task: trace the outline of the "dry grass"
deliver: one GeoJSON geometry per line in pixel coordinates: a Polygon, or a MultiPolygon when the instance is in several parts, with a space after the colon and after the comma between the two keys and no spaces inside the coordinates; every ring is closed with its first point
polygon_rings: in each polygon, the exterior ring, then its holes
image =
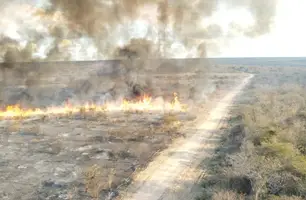
{"type": "Polygon", "coordinates": [[[39,124],[35,123],[31,124],[24,124],[23,121],[19,120],[15,120],[11,122],[11,124],[6,127],[6,132],[11,133],[23,133],[37,135],[41,133],[41,129],[39,124]]]}
{"type": "Polygon", "coordinates": [[[269,200],[303,200],[303,198],[295,196],[272,196],[267,199],[269,200]]]}
{"type": "Polygon", "coordinates": [[[254,97],[251,104],[243,105],[238,108],[233,115],[240,119],[231,123],[223,139],[215,157],[211,162],[211,173],[214,181],[209,180],[205,180],[205,196],[210,197],[207,199],[240,199],[235,196],[235,192],[239,192],[245,183],[233,185],[230,182],[231,177],[244,178],[249,181],[252,192],[247,194],[248,198],[257,200],[261,199],[282,200],[288,199],[292,200],[305,199],[306,195],[306,153],[305,155],[306,137],[306,93],[303,88],[296,86],[275,90],[265,90],[253,92],[254,97]],[[235,132],[236,136],[234,140],[230,129],[235,127],[238,124],[243,124],[244,128],[238,131],[241,133],[235,132]],[[234,192],[224,192],[211,193],[211,188],[222,188],[226,191],[229,189],[234,192]],[[289,197],[293,195],[297,197],[289,197]]]}
{"type": "Polygon", "coordinates": [[[100,195],[100,192],[104,189],[105,185],[101,181],[103,175],[102,170],[99,166],[95,165],[93,165],[84,171],[85,187],[86,192],[93,198],[98,199],[100,195]]]}
{"type": "Polygon", "coordinates": [[[220,191],[215,193],[214,193],[212,197],[212,200],[245,200],[244,195],[241,195],[236,193],[232,191],[220,191]]]}
{"type": "Polygon", "coordinates": [[[99,166],[97,165],[93,165],[89,167],[83,172],[84,175],[85,189],[88,194],[94,199],[99,199],[101,192],[106,190],[109,191],[112,189],[113,185],[113,181],[116,174],[116,170],[113,168],[107,170],[106,169],[107,173],[99,166]],[[104,176],[108,176],[108,180],[107,183],[102,181],[104,176]]]}
{"type": "Polygon", "coordinates": [[[34,134],[40,134],[42,132],[41,128],[39,124],[35,124],[30,126],[29,126],[24,129],[23,132],[34,134]]]}
{"type": "Polygon", "coordinates": [[[163,116],[163,121],[165,125],[171,125],[176,122],[178,121],[177,116],[175,114],[171,113],[168,113],[163,116]]]}
{"type": "Polygon", "coordinates": [[[14,122],[7,127],[7,132],[14,133],[15,132],[19,132],[21,127],[21,122],[19,121],[12,121],[14,122]]]}
{"type": "Polygon", "coordinates": [[[178,118],[175,114],[171,113],[167,113],[163,116],[162,120],[163,124],[162,125],[162,131],[164,132],[173,133],[177,133],[181,127],[182,125],[181,121],[178,118]]]}

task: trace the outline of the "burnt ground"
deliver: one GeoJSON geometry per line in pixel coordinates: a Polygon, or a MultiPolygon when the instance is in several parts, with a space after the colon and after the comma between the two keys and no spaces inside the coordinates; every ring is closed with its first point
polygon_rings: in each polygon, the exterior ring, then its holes
{"type": "Polygon", "coordinates": [[[88,113],[84,115],[54,117],[46,119],[24,120],[19,120],[3,122],[1,126],[1,139],[0,152],[1,156],[0,165],[1,182],[0,180],[1,199],[68,199],[69,193],[73,191],[74,199],[90,199],[90,196],[95,196],[97,191],[107,193],[110,188],[115,188],[122,184],[128,183],[128,177],[138,168],[143,168],[156,152],[170,144],[173,139],[184,136],[179,132],[179,121],[186,121],[195,119],[184,114],[172,116],[168,115],[161,116],[157,114],[141,113],[130,113],[106,114],[88,113]],[[94,169],[90,168],[95,165],[99,167],[99,174],[90,175],[85,172],[94,173],[94,169]],[[109,177],[110,173],[114,173],[114,177],[109,177]]]}
{"type": "MultiPolygon", "coordinates": [[[[0,121],[0,199],[19,200],[46,199],[64,199],[83,200],[95,198],[103,199],[115,197],[119,191],[130,183],[134,174],[145,167],[150,160],[160,151],[170,145],[175,139],[180,138],[192,133],[192,124],[200,105],[202,113],[205,110],[209,111],[213,106],[227,91],[241,80],[242,74],[233,74],[218,73],[202,76],[195,74],[173,73],[175,74],[153,74],[153,84],[160,90],[154,93],[164,94],[178,92],[183,102],[194,106],[188,113],[132,113],[128,112],[116,113],[99,113],[91,112],[73,115],[52,116],[32,119],[4,120],[0,121]],[[198,101],[189,101],[188,99],[193,92],[198,101]]],[[[58,86],[54,88],[63,89],[58,86]]]]}

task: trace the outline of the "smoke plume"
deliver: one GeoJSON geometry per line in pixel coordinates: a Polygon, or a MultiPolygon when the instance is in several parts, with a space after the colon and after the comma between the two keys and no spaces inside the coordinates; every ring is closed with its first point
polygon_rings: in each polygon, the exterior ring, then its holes
{"type": "Polygon", "coordinates": [[[207,55],[202,51],[198,51],[198,45],[206,43],[211,43],[225,35],[220,25],[209,23],[207,19],[217,13],[219,5],[227,5],[229,9],[242,8],[249,10],[254,20],[254,24],[247,27],[242,27],[237,22],[232,22],[234,29],[250,37],[259,36],[269,32],[275,13],[276,0],[265,1],[261,0],[233,0],[229,1],[203,0],[190,1],[184,0],[113,0],[50,0],[39,8],[32,4],[6,3],[2,11],[4,16],[0,21],[1,25],[8,24],[1,33],[2,37],[0,46],[9,38],[15,41],[18,49],[23,48],[25,43],[33,43],[38,46],[31,56],[39,60],[71,60],[94,59],[109,59],[117,57],[110,52],[115,52],[118,47],[129,44],[132,39],[144,39],[151,42],[152,48],[156,51],[149,57],[197,57],[207,55]],[[21,10],[18,14],[13,10],[21,10]]]}
{"type": "MultiPolygon", "coordinates": [[[[153,67],[148,61],[149,58],[182,58],[207,57],[212,46],[218,46],[218,41],[222,39],[225,34],[221,26],[208,20],[217,12],[220,5],[227,5],[229,9],[244,8],[250,12],[254,20],[254,24],[244,27],[233,21],[231,27],[241,34],[253,37],[268,33],[275,14],[276,0],[230,0],[197,0],[193,1],[183,0],[49,0],[41,0],[41,7],[28,3],[21,3],[16,0],[4,4],[0,10],[3,15],[0,20],[0,24],[3,28],[0,32],[0,57],[3,62],[1,66],[2,72],[13,69],[17,73],[27,76],[33,69],[26,68],[20,69],[18,62],[33,62],[46,61],[116,59],[122,60],[122,64],[127,72],[126,76],[122,78],[131,91],[138,90],[134,93],[141,93],[141,90],[149,85],[150,81],[138,75],[153,67]]],[[[26,80],[25,83],[34,83],[26,80]]],[[[39,75],[33,77],[39,78],[39,75]]]]}

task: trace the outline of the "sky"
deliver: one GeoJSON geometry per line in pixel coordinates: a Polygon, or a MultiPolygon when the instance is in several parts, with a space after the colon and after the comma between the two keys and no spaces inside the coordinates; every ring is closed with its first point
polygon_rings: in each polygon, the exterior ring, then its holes
{"type": "MultiPolygon", "coordinates": [[[[274,24],[271,29],[270,33],[256,38],[251,38],[239,37],[232,40],[228,44],[221,47],[217,53],[212,52],[209,56],[212,57],[302,57],[306,56],[306,27],[303,22],[306,17],[306,11],[305,13],[306,4],[306,0],[278,0],[278,2],[274,24]]],[[[219,11],[217,19],[222,22],[226,21],[228,18],[240,16],[241,19],[249,19],[248,13],[242,11],[229,14],[225,11],[219,11]]]]}
{"type": "MultiPolygon", "coordinates": [[[[232,10],[228,9],[224,6],[220,5],[217,11],[213,16],[208,19],[203,20],[203,26],[209,22],[212,24],[217,24],[222,27],[224,36],[216,40],[216,47],[208,47],[208,57],[306,57],[306,26],[302,23],[306,16],[305,7],[306,9],[306,0],[277,0],[276,15],[272,24],[270,32],[261,36],[252,38],[241,36],[229,37],[230,30],[228,26],[233,20],[240,25],[250,26],[253,22],[252,15],[248,11],[241,8],[232,10]]],[[[14,20],[10,10],[16,10],[17,8],[12,6],[7,13],[3,12],[1,14],[7,17],[1,17],[0,24],[2,28],[0,32],[4,33],[12,38],[20,40],[24,40],[25,34],[17,29],[22,29],[18,22],[27,21],[28,23],[23,23],[23,26],[33,26],[37,29],[45,30],[42,24],[28,16],[26,9],[23,13],[18,7],[19,12],[14,14],[14,20]]],[[[145,34],[150,22],[144,23],[141,21],[137,21],[133,24],[129,24],[128,27],[124,27],[115,30],[112,34],[115,45],[123,45],[124,41],[129,41],[120,33],[131,31],[130,35],[141,37],[145,34]]],[[[74,59],[79,60],[95,58],[96,51],[92,43],[89,48],[89,40],[85,38],[81,38],[71,50],[74,59]],[[86,53],[84,55],[84,48],[86,53]]],[[[171,50],[176,56],[183,57],[194,54],[195,49],[186,51],[181,50],[182,48],[179,44],[175,44],[171,50]]],[[[40,4],[45,0],[15,0],[35,4],[40,4]]],[[[154,18],[154,11],[152,15],[148,15],[148,9],[142,9],[144,12],[142,18],[154,18]]],[[[50,42],[47,37],[45,43],[50,42]]],[[[7,1],[10,5],[12,1],[7,1]]]]}

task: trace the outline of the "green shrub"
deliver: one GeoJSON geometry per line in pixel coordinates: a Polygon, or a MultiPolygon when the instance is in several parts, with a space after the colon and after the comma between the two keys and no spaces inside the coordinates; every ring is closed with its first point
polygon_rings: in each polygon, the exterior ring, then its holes
{"type": "Polygon", "coordinates": [[[257,146],[262,144],[263,143],[270,143],[276,140],[277,135],[278,131],[274,127],[271,127],[267,128],[263,128],[259,130],[259,133],[255,134],[257,135],[252,136],[253,144],[257,146]]]}
{"type": "Polygon", "coordinates": [[[304,176],[306,176],[306,156],[299,155],[299,156],[294,157],[292,160],[292,166],[296,172],[304,176]]]}
{"type": "Polygon", "coordinates": [[[261,146],[263,146],[262,151],[263,155],[268,156],[274,157],[283,158],[285,159],[294,157],[297,153],[297,152],[293,145],[289,143],[265,143],[261,146]]]}

